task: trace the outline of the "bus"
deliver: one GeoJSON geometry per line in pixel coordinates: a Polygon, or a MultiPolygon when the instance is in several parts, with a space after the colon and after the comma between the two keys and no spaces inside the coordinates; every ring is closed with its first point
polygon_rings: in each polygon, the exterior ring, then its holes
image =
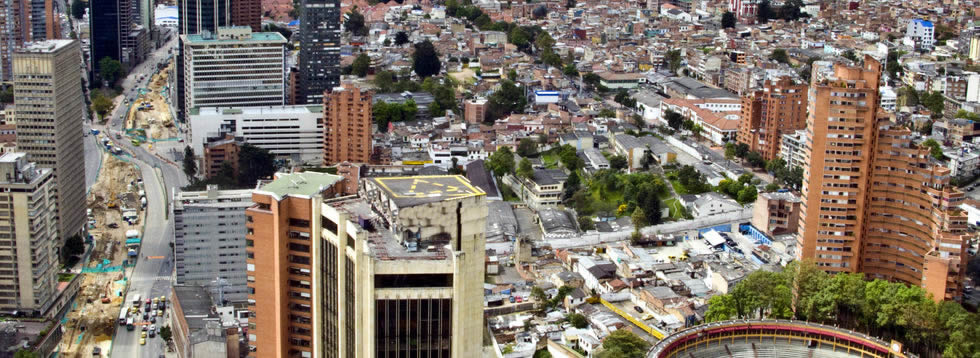
{"type": "Polygon", "coordinates": [[[121,307],[120,312],[119,321],[118,325],[123,325],[127,324],[128,313],[128,309],[124,308],[126,307],[121,307]]]}
{"type": "Polygon", "coordinates": [[[132,301],[134,305],[139,306],[141,303],[141,298],[140,294],[135,294],[133,299],[132,301]]]}
{"type": "Polygon", "coordinates": [[[134,323],[134,319],[131,317],[129,317],[126,323],[128,332],[129,331],[133,331],[135,328],[134,323]]]}

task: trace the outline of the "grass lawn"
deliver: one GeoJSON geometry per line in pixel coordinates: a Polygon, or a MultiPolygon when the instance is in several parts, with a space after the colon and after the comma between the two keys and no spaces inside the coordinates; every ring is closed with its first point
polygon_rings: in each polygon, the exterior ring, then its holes
{"type": "Polygon", "coordinates": [[[504,201],[513,202],[520,202],[520,198],[516,194],[509,186],[505,184],[499,179],[495,180],[500,191],[504,201]]]}
{"type": "Polygon", "coordinates": [[[687,215],[686,210],[679,200],[675,198],[664,200],[664,204],[670,209],[670,214],[671,218],[677,220],[681,220],[685,219],[687,215]]]}
{"type": "Polygon", "coordinates": [[[75,276],[75,274],[67,273],[59,273],[58,276],[58,281],[61,282],[68,282],[72,280],[75,276]]]}
{"type": "Polygon", "coordinates": [[[680,184],[678,180],[670,180],[670,182],[674,190],[677,194],[678,195],[684,195],[688,194],[687,190],[680,184]]]}
{"type": "Polygon", "coordinates": [[[547,151],[540,153],[540,157],[547,168],[552,169],[558,167],[559,158],[555,151],[547,151]]]}
{"type": "Polygon", "coordinates": [[[598,202],[604,202],[612,205],[607,205],[613,208],[614,212],[623,202],[624,194],[620,191],[611,192],[607,192],[603,193],[605,195],[600,195],[600,191],[597,187],[591,191],[593,199],[598,202]]]}

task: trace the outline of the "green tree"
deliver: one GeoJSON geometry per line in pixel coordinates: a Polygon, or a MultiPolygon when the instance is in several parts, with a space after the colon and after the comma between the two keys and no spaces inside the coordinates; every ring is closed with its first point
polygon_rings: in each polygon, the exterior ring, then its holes
{"type": "Polygon", "coordinates": [[[518,165],[517,171],[516,173],[518,177],[524,178],[528,179],[533,178],[534,170],[530,162],[527,158],[522,158],[518,165]]]}
{"type": "Polygon", "coordinates": [[[765,192],[775,192],[779,190],[780,188],[779,184],[777,184],[773,182],[766,185],[765,190],[765,192]]]}
{"type": "Polygon", "coordinates": [[[745,159],[751,166],[760,168],[765,166],[766,163],[762,156],[757,152],[752,151],[745,155],[745,159]]]}
{"type": "Polygon", "coordinates": [[[362,36],[367,35],[368,30],[365,26],[365,20],[363,15],[359,12],[357,7],[355,6],[347,15],[346,23],[344,21],[344,27],[346,31],[351,33],[355,35],[362,36]]]}
{"type": "Polygon", "coordinates": [[[547,15],[548,11],[547,7],[543,5],[539,5],[539,6],[535,8],[532,12],[532,17],[535,19],[539,19],[543,18],[547,15]]]}
{"type": "Polygon", "coordinates": [[[736,26],[737,21],[735,15],[731,11],[727,11],[723,13],[721,20],[721,24],[722,28],[735,28],[736,26]]]}
{"type": "Polygon", "coordinates": [[[664,117],[666,120],[669,127],[679,131],[685,120],[685,119],[680,113],[667,109],[664,114],[664,117]]]}
{"type": "Polygon", "coordinates": [[[942,147],[940,143],[933,139],[928,139],[922,142],[922,146],[926,147],[930,149],[930,155],[936,159],[942,161],[946,158],[942,151],[942,147]]]}
{"type": "Polygon", "coordinates": [[[770,19],[774,17],[773,10],[771,4],[769,0],[764,0],[757,5],[757,19],[759,23],[767,23],[770,19]]]}
{"type": "Polygon", "coordinates": [[[640,228],[647,226],[648,222],[647,221],[647,215],[642,207],[636,207],[632,213],[630,217],[632,221],[634,227],[634,231],[639,231],[640,228]]]}
{"type": "Polygon", "coordinates": [[[518,146],[517,150],[517,154],[523,157],[532,157],[538,155],[537,148],[537,142],[531,138],[525,137],[520,140],[518,146]]]}
{"type": "Polygon", "coordinates": [[[161,326],[159,330],[159,335],[164,342],[169,342],[172,336],[172,332],[170,326],[161,326]]]}
{"type": "Polygon", "coordinates": [[[576,0],[566,0],[566,8],[570,9],[575,8],[577,4],[576,0]]]}
{"type": "Polygon", "coordinates": [[[566,64],[564,68],[563,69],[563,74],[567,76],[573,77],[578,76],[579,72],[574,64],[570,62],[570,63],[566,64]]]}
{"type": "Polygon", "coordinates": [[[83,0],[72,0],[70,7],[71,11],[72,17],[79,20],[83,18],[85,13],[85,9],[87,8],[86,4],[81,1],[83,0]]]}
{"type": "Polygon", "coordinates": [[[593,72],[590,72],[583,75],[582,78],[583,83],[584,83],[592,88],[596,88],[600,85],[601,77],[597,74],[593,72]]]}
{"type": "Polygon", "coordinates": [[[184,154],[182,162],[183,166],[183,172],[193,181],[197,173],[197,161],[193,149],[189,145],[184,147],[184,154]]]}
{"type": "Polygon", "coordinates": [[[581,180],[576,171],[571,171],[564,185],[564,190],[562,194],[562,200],[569,200],[581,187],[581,180]]]}
{"type": "Polygon", "coordinates": [[[8,104],[14,102],[14,97],[13,88],[12,84],[4,87],[0,93],[0,103],[8,104]]]}
{"type": "Polygon", "coordinates": [[[493,93],[488,100],[487,117],[486,121],[491,122],[504,117],[512,113],[522,113],[527,104],[527,100],[523,90],[516,85],[513,81],[505,79],[501,81],[500,88],[493,93]]]}
{"type": "Polygon", "coordinates": [[[513,153],[509,146],[502,146],[497,149],[488,159],[485,163],[485,166],[499,176],[510,173],[513,173],[515,168],[515,162],[513,153]]]}
{"type": "Polygon", "coordinates": [[[708,301],[709,306],[705,314],[705,322],[713,322],[733,319],[739,316],[736,302],[733,296],[728,294],[714,295],[708,301]]]}
{"type": "Polygon", "coordinates": [[[731,160],[735,158],[735,145],[730,142],[725,144],[724,149],[724,155],[727,160],[731,160]]]}
{"type": "Polygon", "coordinates": [[[91,90],[92,96],[91,100],[92,104],[92,109],[100,118],[104,118],[107,113],[113,108],[113,102],[105,95],[103,91],[99,90],[91,90]]]}
{"type": "Polygon", "coordinates": [[[776,61],[780,63],[788,64],[789,62],[789,58],[787,53],[785,49],[776,49],[774,50],[773,50],[769,57],[772,60],[776,61]]]}
{"type": "Polygon", "coordinates": [[[415,44],[412,56],[412,70],[418,75],[423,78],[438,75],[442,68],[438,53],[433,45],[430,41],[427,40],[422,42],[415,44]]]}
{"type": "Polygon", "coordinates": [[[942,113],[945,106],[945,99],[942,93],[937,91],[932,92],[924,93],[919,96],[919,99],[922,105],[929,109],[932,113],[932,118],[938,118],[942,116],[942,113]]]}
{"type": "Polygon", "coordinates": [[[602,345],[603,349],[597,355],[598,358],[621,358],[638,358],[645,357],[647,350],[651,347],[649,343],[628,330],[622,329],[614,331],[604,339],[602,345]]]}
{"type": "Polygon", "coordinates": [[[616,170],[621,170],[626,169],[628,165],[628,161],[626,157],[621,155],[614,155],[609,158],[610,168],[616,170]]]}
{"type": "Polygon", "coordinates": [[[103,57],[99,62],[99,75],[101,79],[107,83],[109,87],[114,86],[117,80],[121,78],[125,75],[122,65],[120,62],[109,57],[103,57]]]}
{"type": "Polygon", "coordinates": [[[515,26],[508,34],[508,42],[515,45],[519,50],[527,52],[530,48],[530,37],[524,28],[519,26],[515,26]]]}
{"type": "Polygon", "coordinates": [[[570,313],[566,318],[571,325],[576,328],[582,329],[588,327],[588,322],[585,316],[577,313],[570,313]]]}
{"type": "Polygon", "coordinates": [[[259,179],[268,178],[276,172],[275,157],[266,149],[258,147],[245,142],[240,148],[238,165],[239,169],[238,178],[238,184],[242,187],[253,187],[259,179]]]}
{"type": "Polygon", "coordinates": [[[671,50],[666,53],[665,60],[667,62],[670,72],[676,74],[681,67],[682,62],[681,53],[679,49],[671,50]]]}
{"type": "Polygon", "coordinates": [[[378,71],[375,75],[373,83],[376,88],[378,93],[391,93],[393,90],[396,77],[395,73],[391,71],[378,71]]]}
{"type": "Polygon", "coordinates": [[[580,216],[577,218],[580,230],[585,231],[594,230],[595,228],[595,224],[591,216],[580,216]]]}
{"type": "Polygon", "coordinates": [[[401,46],[406,44],[409,43],[409,37],[407,33],[403,31],[396,32],[394,44],[398,46],[401,46]]]}
{"type": "Polygon", "coordinates": [[[352,67],[352,73],[357,76],[362,78],[366,76],[370,68],[370,58],[364,53],[362,53],[357,56],[353,62],[352,67]]]}

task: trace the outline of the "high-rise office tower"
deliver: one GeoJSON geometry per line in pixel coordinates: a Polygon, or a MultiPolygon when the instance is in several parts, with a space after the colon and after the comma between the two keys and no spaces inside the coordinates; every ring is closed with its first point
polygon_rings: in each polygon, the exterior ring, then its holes
{"type": "Polygon", "coordinates": [[[299,82],[296,102],[301,104],[312,103],[321,103],[324,92],[329,91],[340,85],[340,39],[341,29],[340,25],[341,9],[339,0],[302,0],[302,10],[300,22],[299,82]]]}
{"type": "Polygon", "coordinates": [[[285,38],[277,32],[252,32],[250,26],[220,27],[216,31],[190,35],[181,35],[181,43],[183,47],[184,97],[188,110],[203,107],[281,106],[285,104],[286,79],[285,72],[285,38]]]}
{"type": "Polygon", "coordinates": [[[89,0],[89,7],[90,33],[90,54],[89,63],[93,81],[97,80],[96,74],[99,72],[99,62],[104,58],[110,58],[121,62],[121,41],[120,36],[122,29],[120,18],[119,0],[89,0]]]}
{"type": "Polygon", "coordinates": [[[766,80],[762,90],[752,92],[742,98],[742,112],[739,124],[737,138],[738,142],[748,145],[749,150],[758,152],[767,160],[777,159],[783,134],[787,134],[806,127],[807,102],[807,84],[799,83],[788,77],[784,77],[774,81],[766,80]]]}
{"type": "MultiPolygon", "coordinates": [[[[178,5],[178,29],[179,35],[190,35],[217,32],[218,28],[231,26],[231,0],[179,0],[178,5]]],[[[177,101],[175,110],[179,119],[184,119],[189,116],[186,101],[185,91],[179,90],[185,88],[185,77],[183,65],[184,60],[184,45],[181,41],[178,45],[178,51],[176,71],[176,95],[177,101]]]]}
{"type": "Polygon", "coordinates": [[[815,76],[809,92],[809,113],[807,135],[809,164],[804,173],[803,205],[804,213],[800,218],[799,257],[813,260],[820,267],[831,272],[862,272],[868,276],[922,286],[937,299],[960,299],[965,263],[965,241],[966,215],[955,208],[963,198],[963,193],[949,185],[949,170],[931,162],[929,151],[911,143],[912,133],[893,122],[878,106],[881,64],[870,57],[865,57],[863,68],[835,64],[832,74],[815,76]]]}
{"type": "Polygon", "coordinates": [[[78,42],[73,40],[48,40],[29,44],[16,53],[13,60],[14,98],[17,112],[16,139],[18,150],[27,153],[29,159],[40,167],[53,169],[54,179],[56,183],[59,235],[62,240],[82,230],[86,219],[84,175],[84,153],[82,131],[83,112],[85,107],[82,90],[79,81],[81,77],[80,64],[80,50],[78,42]]]}
{"type": "Polygon", "coordinates": [[[46,168],[37,168],[35,164],[28,162],[25,153],[5,153],[0,158],[0,201],[5,202],[0,208],[4,223],[0,242],[8,253],[0,257],[0,264],[5,269],[0,271],[0,279],[7,283],[0,285],[0,310],[7,312],[15,311],[32,312],[39,315],[45,313],[53,304],[57,285],[56,274],[59,267],[57,231],[55,188],[51,170],[46,168]]]}
{"type": "Polygon", "coordinates": [[[232,7],[231,0],[179,0],[178,7],[179,34],[199,34],[208,31],[214,32],[220,27],[231,26],[231,15],[232,7]]]}
{"type": "Polygon", "coordinates": [[[12,77],[11,64],[14,52],[28,42],[61,38],[60,21],[54,9],[53,0],[0,0],[0,81],[10,81],[12,77]]]}
{"type": "Polygon", "coordinates": [[[172,201],[173,205],[176,284],[181,285],[195,285],[215,287],[217,280],[223,280],[223,299],[229,302],[245,302],[247,295],[246,289],[245,226],[245,209],[251,206],[251,190],[219,190],[215,185],[209,185],[206,191],[176,191],[172,201]]]}
{"type": "Polygon", "coordinates": [[[262,4],[261,0],[236,0],[231,10],[232,24],[235,26],[250,26],[254,32],[258,32],[262,31],[261,27],[262,13],[262,4]]]}
{"type": "Polygon", "coordinates": [[[254,206],[248,209],[248,241],[249,299],[254,325],[249,332],[250,357],[322,356],[329,357],[396,357],[413,355],[435,357],[471,357],[480,355],[483,323],[482,292],[485,252],[485,223],[487,212],[484,193],[461,176],[395,177],[362,179],[357,196],[339,196],[344,184],[340,176],[315,173],[282,174],[253,193],[254,206]]]}
{"type": "Polygon", "coordinates": [[[324,94],[324,165],[331,165],[343,162],[369,163],[372,152],[372,141],[371,137],[372,123],[372,91],[363,91],[354,85],[347,85],[324,94]]]}

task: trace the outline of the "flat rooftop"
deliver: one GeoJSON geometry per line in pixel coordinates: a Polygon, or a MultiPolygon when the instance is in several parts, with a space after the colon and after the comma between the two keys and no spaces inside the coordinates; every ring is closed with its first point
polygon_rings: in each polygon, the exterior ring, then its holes
{"type": "Polygon", "coordinates": [[[22,48],[16,51],[23,53],[39,53],[54,52],[74,42],[74,40],[45,40],[43,41],[29,42],[22,48]]]}
{"type": "Polygon", "coordinates": [[[263,115],[292,114],[323,113],[323,105],[287,105],[285,106],[272,106],[250,107],[195,107],[191,108],[191,115],[213,116],[214,115],[241,115],[248,116],[263,115]]]}
{"type": "Polygon", "coordinates": [[[445,243],[425,242],[416,250],[411,250],[403,244],[387,226],[379,213],[373,210],[372,206],[366,199],[358,197],[350,197],[331,201],[324,202],[328,205],[340,211],[348,214],[351,221],[360,223],[361,228],[368,232],[368,253],[377,260],[387,261],[402,260],[446,260],[450,254],[445,248],[445,243]]]}
{"type": "Polygon", "coordinates": [[[390,199],[399,207],[407,207],[446,200],[485,195],[482,190],[474,186],[461,175],[441,175],[436,176],[390,177],[378,177],[369,179],[385,192],[390,199]]]}
{"type": "Polygon", "coordinates": [[[285,43],[287,40],[279,32],[252,32],[251,36],[242,39],[232,38],[219,38],[216,33],[212,37],[208,38],[201,34],[185,35],[187,40],[188,41],[193,44],[204,43],[224,43],[247,42],[278,42],[285,43]]]}
{"type": "Polygon", "coordinates": [[[173,287],[174,293],[180,306],[182,312],[188,324],[191,331],[198,329],[204,328],[206,318],[216,318],[217,316],[211,313],[211,309],[212,301],[209,293],[203,286],[178,286],[173,287]]]}
{"type": "Polygon", "coordinates": [[[324,173],[310,172],[303,172],[301,173],[277,173],[275,179],[261,187],[257,191],[271,194],[279,200],[287,196],[298,196],[311,197],[318,194],[327,189],[339,181],[343,179],[341,176],[324,173]]]}

